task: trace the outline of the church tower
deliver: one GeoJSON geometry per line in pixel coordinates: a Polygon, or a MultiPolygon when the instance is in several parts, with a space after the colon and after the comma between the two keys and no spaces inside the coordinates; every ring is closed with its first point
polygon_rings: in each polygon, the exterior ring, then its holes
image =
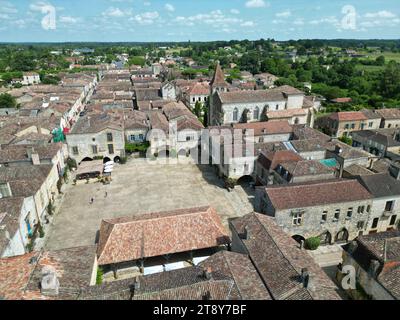
{"type": "Polygon", "coordinates": [[[229,85],[225,80],[225,76],[220,65],[219,61],[218,60],[215,70],[213,78],[211,82],[210,83],[211,91],[211,95],[215,93],[216,92],[227,92],[228,90],[229,85]]]}
{"type": "Polygon", "coordinates": [[[217,93],[222,92],[228,92],[229,84],[225,80],[225,76],[218,60],[215,70],[214,75],[210,83],[210,95],[209,99],[208,122],[209,125],[215,125],[219,124],[218,118],[217,114],[221,114],[221,110],[216,110],[217,106],[215,104],[214,100],[217,93]]]}

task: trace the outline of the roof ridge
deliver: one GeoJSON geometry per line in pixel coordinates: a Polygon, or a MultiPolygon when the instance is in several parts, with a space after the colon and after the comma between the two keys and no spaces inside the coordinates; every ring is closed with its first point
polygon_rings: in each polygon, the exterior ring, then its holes
{"type": "MultiPolygon", "coordinates": [[[[271,239],[274,244],[276,248],[285,260],[289,263],[290,267],[294,270],[297,275],[300,276],[299,272],[297,270],[293,265],[291,262],[282,251],[275,240],[268,231],[267,229],[260,219],[258,215],[254,213],[259,223],[265,231],[266,232],[268,237],[271,239]]],[[[299,289],[297,284],[291,291],[293,290],[293,293],[297,290],[299,289]]],[[[278,297],[280,298],[285,296],[285,294],[278,297]]],[[[309,292],[309,291],[307,288],[306,290],[309,292]]],[[[271,296],[274,296],[272,293],[271,296]]],[[[313,297],[312,299],[314,300],[313,297]]]]}
{"type": "MultiPolygon", "coordinates": [[[[144,221],[157,220],[168,217],[173,216],[174,211],[176,211],[183,210],[181,211],[188,210],[184,208],[180,209],[168,211],[163,211],[144,213],[134,216],[128,216],[116,218],[106,219],[101,220],[103,221],[113,225],[120,224],[125,224],[135,222],[144,221]],[[156,217],[150,217],[146,219],[140,220],[134,220],[123,222],[112,222],[112,220],[125,219],[130,218],[134,219],[137,217],[144,216],[142,217],[148,216],[153,214],[165,214],[164,216],[156,217]]],[[[176,216],[195,215],[193,214],[207,213],[209,208],[211,208],[211,206],[207,207],[203,207],[197,207],[193,208],[193,209],[197,209],[208,208],[204,211],[184,212],[176,214],[174,215],[176,216]]],[[[192,209],[190,208],[187,209],[192,209]]]]}

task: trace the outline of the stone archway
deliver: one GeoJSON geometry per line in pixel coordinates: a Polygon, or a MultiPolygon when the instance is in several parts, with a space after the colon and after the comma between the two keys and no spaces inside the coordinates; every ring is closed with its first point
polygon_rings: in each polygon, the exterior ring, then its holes
{"type": "Polygon", "coordinates": [[[240,185],[247,185],[251,183],[255,183],[254,178],[252,176],[248,175],[245,175],[241,177],[237,180],[237,184],[240,185]]]}
{"type": "Polygon", "coordinates": [[[335,242],[347,242],[349,237],[349,233],[347,229],[345,228],[341,229],[336,235],[335,238],[335,242]]]}
{"type": "Polygon", "coordinates": [[[326,231],[319,236],[320,240],[320,244],[323,245],[327,245],[331,244],[332,240],[332,234],[328,231],[326,231]]]}
{"type": "Polygon", "coordinates": [[[108,157],[104,157],[103,159],[103,163],[106,163],[111,161],[112,160],[108,157]]]}

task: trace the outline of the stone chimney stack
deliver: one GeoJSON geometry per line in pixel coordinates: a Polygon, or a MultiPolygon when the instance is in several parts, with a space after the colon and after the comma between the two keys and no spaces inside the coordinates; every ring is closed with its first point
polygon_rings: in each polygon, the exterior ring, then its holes
{"type": "Polygon", "coordinates": [[[203,270],[203,275],[206,280],[211,280],[212,276],[212,268],[210,267],[208,267],[203,270]]]}
{"type": "Polygon", "coordinates": [[[41,291],[42,294],[46,296],[57,296],[59,293],[59,280],[58,280],[56,272],[54,268],[49,266],[45,266],[42,270],[41,291]]]}
{"type": "Polygon", "coordinates": [[[32,161],[33,165],[39,165],[41,164],[39,154],[37,153],[33,153],[31,156],[32,161]]]}
{"type": "Polygon", "coordinates": [[[303,268],[301,271],[301,281],[305,289],[310,289],[312,284],[311,277],[311,276],[307,268],[303,268]]]}

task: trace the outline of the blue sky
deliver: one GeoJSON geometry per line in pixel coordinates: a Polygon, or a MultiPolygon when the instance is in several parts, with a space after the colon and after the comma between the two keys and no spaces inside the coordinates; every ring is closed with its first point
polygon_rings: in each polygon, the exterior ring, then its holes
{"type": "Polygon", "coordinates": [[[368,39],[372,38],[393,39],[400,39],[400,0],[239,0],[56,0],[0,0],[0,42],[50,42],[73,41],[193,41],[273,38],[280,40],[312,38],[351,38],[368,39]]]}

